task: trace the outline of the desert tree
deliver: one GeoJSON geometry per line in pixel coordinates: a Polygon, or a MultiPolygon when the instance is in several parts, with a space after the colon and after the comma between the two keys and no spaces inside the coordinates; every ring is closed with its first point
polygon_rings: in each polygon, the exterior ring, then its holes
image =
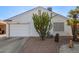
{"type": "Polygon", "coordinates": [[[52,27],[51,18],[52,20],[52,12],[50,15],[46,12],[41,12],[41,10],[38,10],[38,13],[34,13],[32,19],[33,17],[33,20],[34,26],[39,35],[42,40],[44,40],[47,34],[50,30],[52,27]]]}

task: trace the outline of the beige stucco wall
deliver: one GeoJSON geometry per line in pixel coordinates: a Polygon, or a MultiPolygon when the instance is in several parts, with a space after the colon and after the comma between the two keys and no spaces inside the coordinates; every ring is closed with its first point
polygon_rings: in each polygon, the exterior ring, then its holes
{"type": "Polygon", "coordinates": [[[51,34],[56,35],[54,34],[59,33],[61,37],[62,36],[72,36],[72,34],[71,27],[67,25],[67,24],[66,20],[68,19],[60,15],[58,15],[56,16],[52,19],[52,25],[53,23],[52,27],[53,26],[50,32],[51,34]],[[54,26],[54,22],[55,24],[56,22],[60,22],[64,23],[64,31],[53,31],[54,26]]]}

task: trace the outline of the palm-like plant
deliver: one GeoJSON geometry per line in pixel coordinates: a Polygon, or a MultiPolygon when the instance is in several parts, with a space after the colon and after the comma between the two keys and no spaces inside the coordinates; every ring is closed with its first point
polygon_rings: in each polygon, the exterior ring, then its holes
{"type": "Polygon", "coordinates": [[[77,16],[79,13],[79,7],[74,8],[76,9],[70,11],[68,16],[69,18],[69,20],[67,20],[68,25],[71,25],[73,37],[73,40],[75,40],[77,36],[77,32],[76,34],[77,30],[77,23],[79,23],[79,20],[77,20],[77,16]]]}

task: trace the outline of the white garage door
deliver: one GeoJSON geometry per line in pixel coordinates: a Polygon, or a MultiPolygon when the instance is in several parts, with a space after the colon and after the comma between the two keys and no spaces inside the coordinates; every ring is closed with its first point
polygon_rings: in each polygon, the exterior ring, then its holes
{"type": "Polygon", "coordinates": [[[10,24],[10,37],[20,37],[29,36],[29,28],[28,24],[10,24]]]}

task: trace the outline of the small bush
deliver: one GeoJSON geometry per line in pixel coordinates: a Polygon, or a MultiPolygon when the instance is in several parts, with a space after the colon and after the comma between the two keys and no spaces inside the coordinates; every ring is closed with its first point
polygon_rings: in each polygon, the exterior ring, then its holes
{"type": "Polygon", "coordinates": [[[55,36],[55,42],[59,42],[59,34],[58,32],[55,36]]]}

